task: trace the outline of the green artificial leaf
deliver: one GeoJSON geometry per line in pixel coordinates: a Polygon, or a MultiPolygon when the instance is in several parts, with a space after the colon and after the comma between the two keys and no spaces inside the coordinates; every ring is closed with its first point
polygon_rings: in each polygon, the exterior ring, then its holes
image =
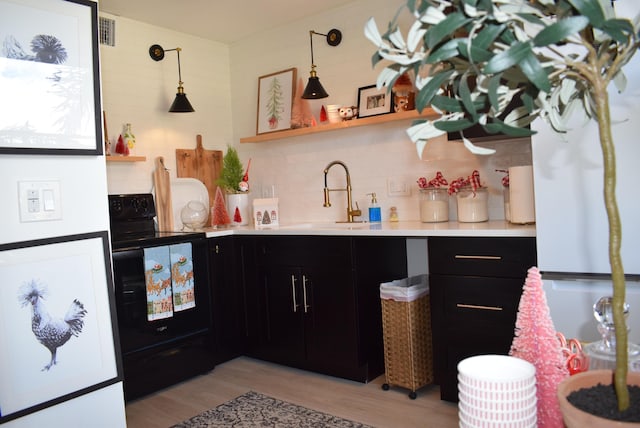
{"type": "Polygon", "coordinates": [[[493,57],[493,53],[485,49],[476,46],[473,42],[469,48],[467,41],[469,39],[458,39],[458,49],[461,55],[465,57],[465,58],[469,58],[470,62],[476,63],[480,62],[484,62],[489,60],[493,57]]]}
{"type": "Polygon", "coordinates": [[[495,55],[492,59],[488,61],[484,68],[484,73],[489,74],[493,74],[501,72],[521,62],[523,59],[532,54],[532,50],[531,45],[527,42],[515,42],[510,48],[495,55]]]}
{"type": "Polygon", "coordinates": [[[375,67],[383,58],[379,54],[377,50],[372,56],[371,58],[372,68],[376,68],[375,67]]]}
{"type": "Polygon", "coordinates": [[[489,24],[484,27],[481,31],[476,34],[472,41],[472,46],[482,49],[487,49],[497,38],[504,30],[505,26],[504,24],[498,25],[489,24]]]}
{"type": "Polygon", "coordinates": [[[630,35],[634,33],[633,27],[630,21],[622,19],[610,19],[605,21],[601,29],[601,30],[607,34],[613,39],[618,42],[623,44],[626,43],[630,35]]]}
{"type": "Polygon", "coordinates": [[[442,111],[449,112],[464,112],[462,104],[459,100],[445,96],[437,95],[432,98],[431,102],[431,106],[432,106],[442,111]]]}
{"type": "Polygon", "coordinates": [[[472,153],[476,155],[490,155],[494,154],[497,150],[478,146],[473,144],[470,140],[465,137],[462,138],[464,146],[472,153]]]}
{"type": "Polygon", "coordinates": [[[500,86],[500,81],[503,73],[499,73],[493,76],[492,76],[489,82],[488,89],[488,95],[491,106],[496,113],[499,109],[499,104],[498,89],[500,86]]]}
{"type": "Polygon", "coordinates": [[[482,127],[488,132],[494,134],[498,133],[502,133],[509,136],[516,137],[524,137],[529,136],[534,134],[530,129],[526,128],[522,128],[510,126],[495,117],[492,122],[485,125],[482,127]]]}
{"type": "Polygon", "coordinates": [[[506,28],[501,34],[500,32],[499,40],[505,44],[510,46],[518,41],[514,34],[512,30],[508,28],[506,28]]]}
{"type": "Polygon", "coordinates": [[[590,24],[595,28],[601,28],[601,27],[605,20],[605,16],[598,0],[567,0],[580,14],[586,16],[589,20],[590,24]]]}
{"type": "Polygon", "coordinates": [[[530,114],[532,112],[536,109],[534,100],[529,93],[525,92],[520,96],[521,101],[522,101],[524,106],[530,114]]]}
{"type": "Polygon", "coordinates": [[[534,45],[538,47],[542,47],[557,43],[563,40],[569,36],[577,33],[583,30],[587,26],[589,22],[587,18],[583,16],[575,16],[562,19],[548,26],[537,34],[533,40],[534,45]]]}
{"type": "Polygon", "coordinates": [[[426,63],[431,64],[435,64],[457,56],[459,53],[458,43],[459,45],[458,39],[454,39],[447,42],[443,44],[436,49],[430,52],[430,53],[426,59],[426,63]]]}
{"type": "Polygon", "coordinates": [[[515,14],[525,21],[542,27],[546,25],[544,21],[537,16],[533,14],[529,13],[517,13],[519,14],[515,14]]]}
{"type": "Polygon", "coordinates": [[[429,50],[432,49],[446,37],[452,37],[455,32],[473,19],[467,18],[464,14],[457,12],[450,14],[442,21],[429,29],[425,35],[425,42],[429,50]]]}
{"type": "Polygon", "coordinates": [[[434,126],[438,129],[442,131],[449,132],[457,132],[468,128],[476,124],[476,123],[470,120],[465,118],[466,119],[452,120],[448,121],[444,120],[434,122],[434,126]]]}
{"type": "Polygon", "coordinates": [[[431,100],[438,92],[443,85],[450,77],[456,70],[450,70],[442,71],[433,76],[425,86],[420,90],[416,96],[416,106],[419,111],[430,104],[431,100]]]}
{"type": "Polygon", "coordinates": [[[478,121],[477,120],[477,112],[473,103],[468,83],[467,75],[466,73],[462,76],[459,88],[459,95],[461,96],[463,105],[464,105],[466,111],[471,115],[474,122],[478,121]]]}
{"type": "Polygon", "coordinates": [[[547,92],[551,92],[551,84],[549,80],[548,75],[544,68],[543,68],[535,55],[531,50],[529,54],[523,57],[519,63],[519,67],[522,71],[536,87],[542,91],[547,92]]]}

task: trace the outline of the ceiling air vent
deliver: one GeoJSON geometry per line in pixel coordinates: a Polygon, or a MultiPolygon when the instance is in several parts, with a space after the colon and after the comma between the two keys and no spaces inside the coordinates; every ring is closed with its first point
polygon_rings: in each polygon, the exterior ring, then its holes
{"type": "Polygon", "coordinates": [[[99,35],[100,39],[99,41],[101,45],[115,46],[115,20],[103,17],[99,17],[99,35]]]}

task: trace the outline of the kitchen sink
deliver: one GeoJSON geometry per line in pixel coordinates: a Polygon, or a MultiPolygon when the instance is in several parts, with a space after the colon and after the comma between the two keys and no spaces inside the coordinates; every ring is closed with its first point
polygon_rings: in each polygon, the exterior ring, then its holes
{"type": "Polygon", "coordinates": [[[320,222],[318,223],[304,223],[294,224],[278,227],[281,229],[292,229],[290,230],[299,229],[310,229],[333,230],[349,230],[364,229],[368,229],[371,224],[366,222],[351,223],[343,222],[320,222]]]}

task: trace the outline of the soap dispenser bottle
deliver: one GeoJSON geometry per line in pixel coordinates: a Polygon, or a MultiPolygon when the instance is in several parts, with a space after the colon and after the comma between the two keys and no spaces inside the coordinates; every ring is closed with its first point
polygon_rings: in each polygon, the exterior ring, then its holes
{"type": "Polygon", "coordinates": [[[371,195],[372,199],[371,198],[371,203],[369,207],[369,222],[373,223],[376,222],[381,222],[381,209],[378,204],[376,196],[376,193],[370,193],[367,195],[371,195]]]}

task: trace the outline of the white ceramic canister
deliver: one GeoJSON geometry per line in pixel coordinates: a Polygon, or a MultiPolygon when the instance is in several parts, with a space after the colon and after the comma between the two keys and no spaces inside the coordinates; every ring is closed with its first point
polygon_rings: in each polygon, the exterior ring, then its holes
{"type": "Polygon", "coordinates": [[[445,222],[449,220],[449,198],[447,188],[432,187],[420,188],[420,216],[421,222],[427,223],[436,222],[445,222]]]}
{"type": "Polygon", "coordinates": [[[250,201],[249,192],[242,193],[234,193],[226,195],[227,205],[227,209],[232,225],[248,225],[251,218],[250,201]]]}
{"type": "Polygon", "coordinates": [[[483,222],[488,221],[488,192],[486,187],[481,187],[474,190],[469,186],[464,186],[456,193],[458,221],[471,223],[474,222],[483,222]]]}

